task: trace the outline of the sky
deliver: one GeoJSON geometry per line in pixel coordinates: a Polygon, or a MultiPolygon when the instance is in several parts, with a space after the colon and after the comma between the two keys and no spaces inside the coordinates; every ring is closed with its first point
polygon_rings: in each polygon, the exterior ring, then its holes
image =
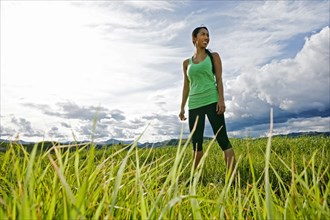
{"type": "MultiPolygon", "coordinates": [[[[209,49],[220,54],[223,68],[224,95],[227,107],[225,117],[229,137],[261,137],[269,134],[270,108],[274,113],[274,134],[315,131],[324,132],[330,130],[329,11],[330,1],[218,1],[1,1],[1,139],[13,140],[38,141],[46,140],[55,141],[89,140],[104,141],[109,139],[132,140],[139,138],[139,142],[155,142],[189,136],[188,121],[180,122],[178,116],[180,109],[183,79],[182,62],[193,55],[194,49],[191,39],[191,32],[195,27],[203,25],[208,28],[210,35],[209,49]]],[[[204,135],[210,137],[214,136],[207,121],[204,135]]]]}

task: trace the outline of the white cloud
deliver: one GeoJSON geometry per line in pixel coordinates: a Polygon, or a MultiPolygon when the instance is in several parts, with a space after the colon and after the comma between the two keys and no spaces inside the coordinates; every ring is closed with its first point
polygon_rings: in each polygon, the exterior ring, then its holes
{"type": "Polygon", "coordinates": [[[101,109],[100,116],[95,132],[95,137],[101,139],[112,138],[133,139],[143,132],[145,127],[151,122],[143,137],[146,141],[150,140],[157,141],[179,136],[181,125],[177,117],[181,99],[182,79],[182,60],[192,55],[191,31],[196,25],[205,24],[209,28],[211,36],[210,48],[220,53],[224,66],[225,95],[227,100],[229,125],[235,132],[250,126],[254,119],[260,127],[253,127],[260,133],[267,129],[263,124],[272,104],[284,122],[294,114],[299,114],[305,110],[306,100],[310,101],[307,110],[325,111],[329,103],[325,102],[326,83],[325,74],[329,72],[329,65],[324,64],[329,57],[329,41],[325,41],[329,33],[329,28],[320,29],[328,24],[327,2],[321,0],[316,3],[302,2],[271,1],[233,2],[169,2],[165,1],[83,2],[47,2],[43,1],[11,2],[1,2],[1,135],[10,133],[19,128],[10,123],[12,117],[20,118],[30,123],[30,127],[51,137],[72,138],[72,131],[81,139],[86,139],[91,136],[93,112],[98,105],[101,109]],[[313,31],[313,36],[307,38],[303,49],[297,55],[298,50],[289,50],[291,40],[301,36],[310,36],[313,31]],[[317,58],[315,54],[324,55],[317,58]]]}
{"type": "Polygon", "coordinates": [[[295,58],[291,58],[282,60],[274,60],[270,63],[259,68],[255,68],[245,69],[240,76],[233,80],[227,82],[227,91],[230,95],[228,102],[229,108],[232,113],[230,116],[234,118],[241,118],[245,113],[257,117],[264,115],[264,111],[268,111],[270,106],[277,107],[288,112],[297,113],[310,110],[323,111],[329,109],[329,48],[329,31],[329,27],[325,27],[321,32],[314,35],[307,39],[305,45],[295,58]]]}
{"type": "MultiPolygon", "coordinates": [[[[83,3],[78,5],[61,2],[32,2],[17,4],[6,3],[2,9],[7,23],[1,25],[2,29],[1,33],[3,53],[1,71],[3,80],[2,84],[3,92],[9,97],[28,102],[48,103],[50,99],[54,102],[61,102],[69,100],[83,104],[105,105],[111,107],[126,108],[129,112],[128,103],[139,102],[144,95],[169,84],[173,79],[171,72],[161,68],[161,65],[169,65],[178,55],[176,49],[167,47],[158,43],[163,39],[169,40],[166,35],[172,33],[183,25],[181,20],[170,25],[168,21],[161,19],[147,19],[146,15],[126,9],[119,4],[111,4],[106,7],[101,7],[97,4],[83,3]],[[24,94],[20,91],[24,90],[24,94]]],[[[18,110],[13,104],[8,103],[5,112],[18,110]]],[[[142,108],[141,112],[147,110],[142,108]]]]}
{"type": "MultiPolygon", "coordinates": [[[[174,8],[178,5],[173,3],[175,2],[163,1],[126,1],[123,3],[127,6],[131,6],[135,8],[144,10],[148,12],[151,11],[161,11],[165,10],[170,11],[174,11],[174,8]]],[[[178,3],[181,4],[183,3],[178,3]]]]}
{"type": "MultiPolygon", "coordinates": [[[[210,47],[219,50],[220,54],[222,55],[226,74],[224,77],[237,76],[241,68],[258,66],[266,64],[276,57],[289,58],[287,47],[295,43],[297,36],[305,35],[309,35],[311,31],[317,32],[326,25],[329,25],[329,1],[318,1],[317,3],[312,1],[245,1],[235,5],[235,9],[228,11],[217,10],[209,16],[221,17],[219,23],[211,24],[211,43],[210,47]]],[[[289,55],[296,53],[289,53],[289,55]]]]}
{"type": "Polygon", "coordinates": [[[274,134],[286,134],[292,132],[292,131],[297,132],[306,132],[315,131],[319,132],[330,131],[330,117],[314,117],[310,118],[302,118],[290,119],[286,122],[282,123],[277,123],[274,129],[274,134]]]}

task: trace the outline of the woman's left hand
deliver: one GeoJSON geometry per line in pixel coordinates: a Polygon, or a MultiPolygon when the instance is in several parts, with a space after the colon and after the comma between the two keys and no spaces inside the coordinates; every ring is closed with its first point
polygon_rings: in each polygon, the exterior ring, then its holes
{"type": "Polygon", "coordinates": [[[223,101],[219,101],[217,104],[216,109],[217,114],[222,114],[226,111],[226,107],[224,102],[223,101]]]}

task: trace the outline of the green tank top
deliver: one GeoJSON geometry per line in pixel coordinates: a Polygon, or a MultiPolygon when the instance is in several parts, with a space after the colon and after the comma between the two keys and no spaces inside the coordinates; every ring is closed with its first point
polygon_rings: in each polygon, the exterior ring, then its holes
{"type": "Polygon", "coordinates": [[[188,108],[189,110],[198,108],[213,103],[218,102],[218,94],[215,77],[212,71],[212,64],[211,60],[208,55],[204,60],[197,64],[193,64],[192,58],[189,59],[189,65],[188,63],[187,73],[190,87],[188,103],[188,108]]]}

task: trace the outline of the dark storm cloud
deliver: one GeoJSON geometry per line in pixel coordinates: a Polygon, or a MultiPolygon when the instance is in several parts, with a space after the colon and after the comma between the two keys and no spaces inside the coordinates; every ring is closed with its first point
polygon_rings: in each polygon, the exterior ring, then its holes
{"type": "Polygon", "coordinates": [[[90,123],[85,122],[79,126],[76,130],[81,136],[85,137],[85,139],[91,139],[92,137],[95,139],[103,139],[103,140],[112,138],[119,139],[134,139],[136,135],[140,134],[139,133],[135,131],[143,126],[144,125],[140,124],[137,126],[133,123],[129,123],[121,121],[114,121],[110,120],[110,121],[105,120],[103,121],[97,122],[94,126],[90,123]]]}
{"type": "Polygon", "coordinates": [[[66,127],[64,128],[69,128],[72,127],[68,124],[64,122],[61,122],[61,126],[66,127]]]}
{"type": "Polygon", "coordinates": [[[77,132],[82,136],[86,138],[84,139],[89,139],[89,140],[93,138],[98,138],[102,139],[103,138],[107,138],[109,135],[108,126],[103,124],[99,123],[96,124],[95,127],[91,123],[87,123],[82,125],[77,129],[77,132]]]}
{"type": "Polygon", "coordinates": [[[108,109],[101,107],[90,106],[86,107],[84,106],[80,106],[72,102],[67,102],[63,103],[57,103],[60,108],[60,113],[55,113],[55,116],[64,117],[64,118],[73,119],[77,119],[89,121],[92,121],[96,119],[99,120],[105,118],[109,118],[108,113],[108,109]]]}
{"type": "Polygon", "coordinates": [[[9,137],[15,135],[16,131],[14,129],[7,127],[2,126],[4,125],[0,125],[0,136],[3,137],[9,137]]]}
{"type": "Polygon", "coordinates": [[[66,136],[62,134],[58,128],[56,127],[52,127],[48,132],[47,134],[52,138],[65,140],[66,136]]]}
{"type": "MultiPolygon", "coordinates": [[[[81,106],[75,103],[71,102],[56,103],[57,108],[55,109],[48,105],[43,104],[25,103],[22,105],[29,107],[37,109],[41,111],[46,115],[58,117],[66,119],[77,119],[85,121],[91,121],[95,120],[99,121],[105,119],[112,119],[116,121],[121,121],[126,119],[123,112],[117,109],[110,110],[104,107],[98,106],[81,106]]],[[[68,126],[66,124],[64,127],[68,126]]]]}
{"type": "Polygon", "coordinates": [[[131,128],[134,129],[145,126],[146,122],[147,121],[141,118],[136,118],[132,120],[131,119],[129,123],[131,124],[131,128]]]}
{"type": "MultiPolygon", "coordinates": [[[[118,109],[109,109],[104,107],[86,106],[81,106],[72,102],[56,103],[56,108],[48,105],[42,104],[25,103],[24,106],[37,109],[49,116],[53,116],[62,119],[76,119],[80,120],[72,125],[66,122],[60,122],[60,126],[64,128],[71,128],[74,134],[87,140],[89,140],[93,137],[95,139],[120,138],[125,139],[130,138],[134,138],[138,133],[145,125],[145,119],[140,120],[140,119],[127,120],[124,112],[118,109]],[[95,116],[98,119],[94,125],[94,120],[95,116]]],[[[47,133],[50,137],[65,138],[58,127],[53,127],[47,133]]]]}
{"type": "Polygon", "coordinates": [[[111,110],[110,113],[111,118],[116,120],[117,121],[122,121],[126,119],[125,115],[124,117],[124,112],[120,111],[122,110],[114,109],[116,110],[111,110]]]}
{"type": "Polygon", "coordinates": [[[14,125],[18,128],[18,133],[24,136],[29,137],[38,137],[43,136],[43,133],[40,131],[32,127],[32,126],[31,122],[26,119],[22,118],[20,118],[12,117],[11,122],[14,125]]]}

